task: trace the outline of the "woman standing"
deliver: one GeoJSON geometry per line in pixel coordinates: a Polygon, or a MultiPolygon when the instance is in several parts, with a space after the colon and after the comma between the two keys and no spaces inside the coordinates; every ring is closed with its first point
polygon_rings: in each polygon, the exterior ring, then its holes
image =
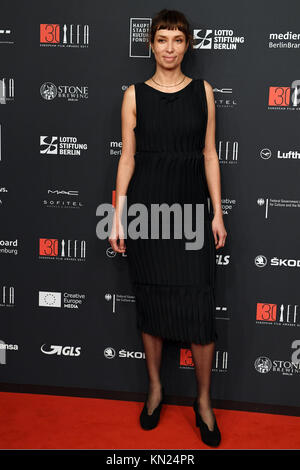
{"type": "MultiPolygon", "coordinates": [[[[210,395],[211,371],[217,334],[215,323],[215,299],[214,295],[216,250],[224,246],[227,234],[224,226],[221,202],[220,166],[215,146],[215,106],[212,86],[201,78],[190,78],[182,73],[181,64],[188,47],[193,45],[188,21],[181,12],[163,9],[153,18],[151,26],[151,48],[156,61],[156,69],[154,75],[146,81],[133,84],[125,91],[122,106],[122,154],[119,161],[116,185],[116,202],[113,229],[109,239],[114,251],[121,253],[127,251],[131,279],[136,297],[137,327],[142,334],[149,380],[149,392],[139,419],[143,429],[152,429],[157,426],[164,397],[164,390],[160,378],[160,369],[163,339],[190,342],[197,383],[197,396],[193,404],[197,425],[200,429],[202,441],[214,447],[220,443],[221,436],[211,404],[210,395]],[[128,208],[138,202],[148,209],[148,223],[153,204],[179,204],[183,208],[184,204],[203,205],[202,229],[204,234],[204,243],[201,249],[186,249],[185,237],[170,239],[154,238],[135,238],[128,235],[125,247],[123,226],[121,218],[124,204],[119,198],[126,195],[128,208]],[[208,196],[212,200],[213,216],[208,206],[208,196]]],[[[169,227],[175,228],[172,220],[169,227]]],[[[131,217],[127,217],[129,227],[131,217]]]]}

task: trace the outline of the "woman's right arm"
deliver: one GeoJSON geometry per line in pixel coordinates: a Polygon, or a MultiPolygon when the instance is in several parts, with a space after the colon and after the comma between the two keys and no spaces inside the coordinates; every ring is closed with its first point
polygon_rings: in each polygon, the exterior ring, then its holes
{"type": "Polygon", "coordinates": [[[129,183],[134,172],[135,164],[134,156],[136,151],[136,143],[134,129],[136,125],[136,108],[135,89],[134,85],[130,85],[124,93],[121,109],[122,144],[122,150],[118,165],[116,181],[115,209],[113,227],[109,240],[114,251],[120,252],[124,252],[125,250],[124,238],[121,237],[123,233],[122,228],[121,219],[124,202],[124,199],[120,200],[120,196],[126,196],[129,183]],[[120,238],[120,246],[117,245],[117,239],[120,238]]]}

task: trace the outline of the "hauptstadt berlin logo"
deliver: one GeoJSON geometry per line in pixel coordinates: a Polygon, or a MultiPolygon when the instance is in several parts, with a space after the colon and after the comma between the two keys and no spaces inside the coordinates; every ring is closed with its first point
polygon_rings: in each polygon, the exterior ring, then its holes
{"type": "Polygon", "coordinates": [[[146,58],[151,56],[151,50],[150,45],[148,42],[148,34],[150,30],[152,19],[150,18],[130,18],[130,27],[129,50],[129,57],[146,58]]]}
{"type": "MultiPolygon", "coordinates": [[[[147,206],[141,203],[137,203],[130,205],[127,211],[127,196],[120,196],[120,206],[122,215],[121,219],[123,232],[122,238],[140,239],[159,239],[161,234],[161,239],[170,239],[174,234],[174,239],[183,239],[194,240],[194,242],[185,242],[185,250],[198,250],[202,248],[204,243],[204,204],[200,203],[192,204],[188,203],[183,205],[179,203],[173,203],[171,206],[166,203],[159,204],[151,203],[150,215],[147,206]],[[171,235],[170,225],[171,211],[174,216],[174,233],[171,235]],[[196,210],[196,230],[193,230],[193,214],[196,210]],[[137,216],[128,225],[127,216],[137,216]],[[148,223],[149,219],[151,223],[151,232],[149,236],[148,223]],[[162,217],[162,222],[160,226],[160,214],[162,217]],[[184,227],[184,235],[182,229],[184,227]]],[[[113,227],[114,211],[112,204],[104,203],[97,206],[96,215],[103,217],[98,223],[96,229],[97,237],[102,240],[110,238],[116,238],[116,233],[112,231],[113,227]]]]}
{"type": "Polygon", "coordinates": [[[83,86],[73,85],[60,85],[56,86],[53,82],[46,82],[41,85],[40,89],[40,93],[42,97],[45,101],[50,101],[56,98],[62,99],[66,99],[68,101],[78,101],[82,99],[88,99],[88,87],[84,85],[83,86]]]}

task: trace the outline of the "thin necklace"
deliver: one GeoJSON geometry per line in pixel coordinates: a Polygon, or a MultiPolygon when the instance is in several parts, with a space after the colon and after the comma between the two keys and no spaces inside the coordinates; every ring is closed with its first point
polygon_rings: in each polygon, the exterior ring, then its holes
{"type": "Polygon", "coordinates": [[[157,82],[151,77],[151,80],[155,81],[153,82],[160,86],[165,87],[172,87],[177,86],[183,82],[185,80],[186,76],[183,76],[185,77],[181,80],[182,81],[174,85],[162,85],[157,82]]]}

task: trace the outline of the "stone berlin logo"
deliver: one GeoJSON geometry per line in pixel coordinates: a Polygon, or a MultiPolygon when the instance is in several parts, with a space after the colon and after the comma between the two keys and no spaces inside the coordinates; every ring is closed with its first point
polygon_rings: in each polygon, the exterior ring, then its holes
{"type": "Polygon", "coordinates": [[[272,361],[267,357],[265,357],[261,356],[256,359],[254,365],[257,372],[264,374],[270,372],[270,371],[272,368],[272,361]]]}

